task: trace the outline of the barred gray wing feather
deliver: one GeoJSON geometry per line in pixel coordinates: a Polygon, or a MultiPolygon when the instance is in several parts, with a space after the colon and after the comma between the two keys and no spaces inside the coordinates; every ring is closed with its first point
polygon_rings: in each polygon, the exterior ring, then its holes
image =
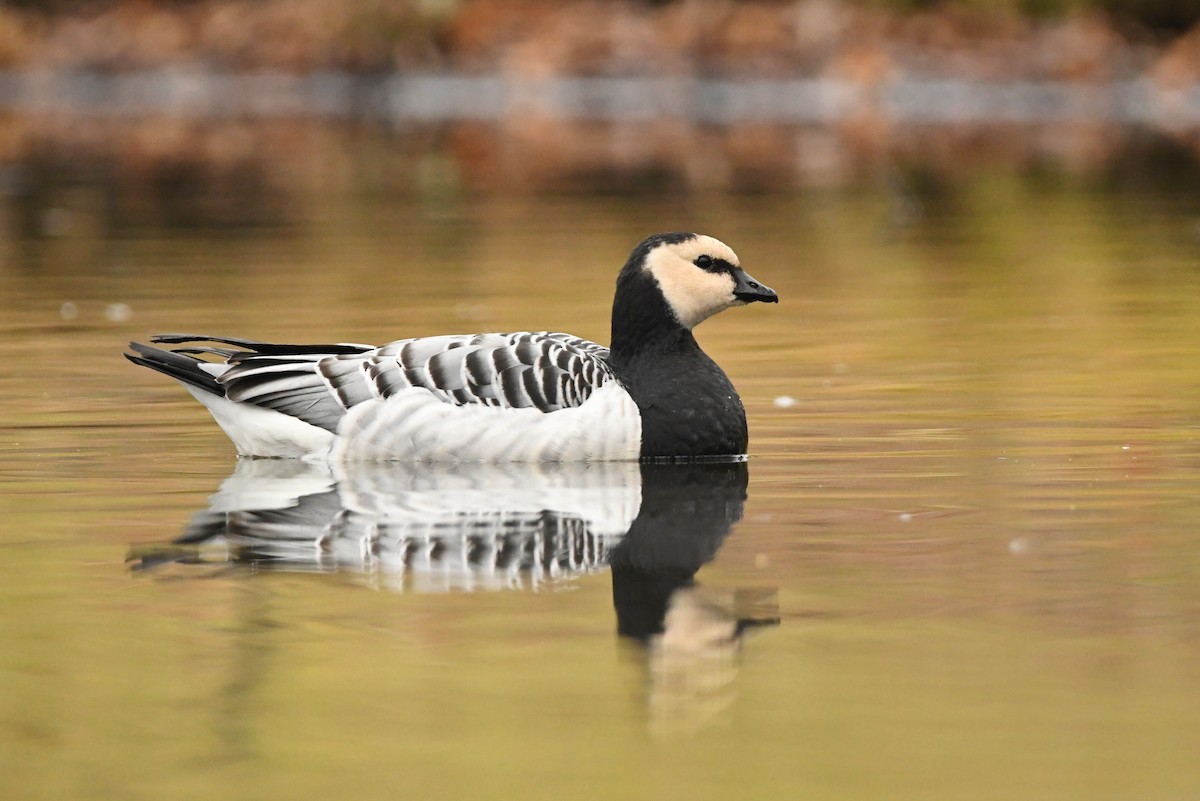
{"type": "Polygon", "coordinates": [[[281,356],[247,356],[240,353],[230,360],[233,365],[217,378],[230,400],[251,404],[275,410],[333,432],[348,408],[321,378],[319,371],[321,361],[337,358],[328,354],[312,354],[281,356]]]}
{"type": "Polygon", "coordinates": [[[390,397],[413,386],[426,389],[439,399],[453,405],[479,404],[513,409],[532,408],[547,413],[580,405],[598,388],[614,377],[607,363],[608,348],[572,335],[547,332],[504,334],[453,335],[402,340],[361,352],[240,352],[228,359],[231,366],[217,378],[231,400],[258,405],[288,414],[335,433],[347,409],[371,400],[390,397]]]}
{"type": "Polygon", "coordinates": [[[468,336],[447,336],[398,341],[382,347],[369,357],[367,372],[380,396],[386,397],[404,388],[415,386],[427,389],[444,401],[458,405],[475,403],[510,408],[535,408],[546,413],[580,405],[597,388],[613,377],[607,363],[607,348],[567,334],[545,332],[509,334],[483,334],[468,336]]]}

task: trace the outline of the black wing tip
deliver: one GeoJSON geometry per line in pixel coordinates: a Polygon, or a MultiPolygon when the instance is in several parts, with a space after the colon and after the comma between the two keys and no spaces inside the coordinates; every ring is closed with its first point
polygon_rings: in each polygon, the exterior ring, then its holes
{"type": "Polygon", "coordinates": [[[154,334],[150,341],[161,344],[184,344],[201,342],[218,343],[246,349],[247,356],[262,355],[276,355],[280,356],[318,354],[341,355],[353,355],[372,350],[376,346],[356,343],[313,344],[295,344],[271,343],[242,338],[183,333],[154,334]]]}
{"type": "Polygon", "coordinates": [[[166,333],[164,334],[155,334],[150,337],[151,342],[166,344],[177,344],[201,341],[221,341],[220,338],[202,335],[177,333],[166,333]]]}
{"type": "Polygon", "coordinates": [[[152,367],[148,360],[140,356],[126,352],[122,354],[128,361],[141,366],[152,367]]]}
{"type": "Polygon", "coordinates": [[[201,368],[203,361],[195,357],[137,342],[132,340],[128,346],[134,353],[127,352],[123,354],[130,362],[162,373],[182,382],[221,397],[225,396],[224,389],[213,376],[201,368]]]}

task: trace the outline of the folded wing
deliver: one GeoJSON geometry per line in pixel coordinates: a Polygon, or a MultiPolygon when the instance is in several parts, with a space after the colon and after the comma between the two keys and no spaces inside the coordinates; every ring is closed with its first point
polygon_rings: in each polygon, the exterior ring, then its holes
{"type": "Polygon", "coordinates": [[[376,348],[364,345],[281,345],[236,339],[177,334],[154,337],[153,342],[191,345],[167,351],[135,345],[139,363],[161,361],[177,375],[186,372],[187,360],[195,360],[195,375],[213,379],[229,400],[272,409],[335,433],[345,412],[359,404],[414,388],[425,389],[443,402],[454,405],[478,404],[506,408],[532,408],[547,413],[581,405],[597,388],[614,379],[607,363],[607,348],[568,334],[545,332],[520,332],[505,334],[454,335],[401,340],[376,348]],[[164,354],[156,360],[152,352],[164,354]],[[208,361],[214,355],[222,361],[208,361]]]}

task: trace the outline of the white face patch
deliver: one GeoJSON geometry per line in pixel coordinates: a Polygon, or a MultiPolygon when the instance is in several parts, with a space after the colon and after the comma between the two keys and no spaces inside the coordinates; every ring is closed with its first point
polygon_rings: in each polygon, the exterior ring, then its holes
{"type": "Polygon", "coordinates": [[[734,297],[735,279],[727,273],[713,273],[696,266],[693,260],[705,254],[716,260],[723,260],[736,267],[740,265],[737,256],[729,247],[715,238],[700,235],[683,243],[660,245],[648,254],[644,268],[654,276],[664,297],[681,325],[690,329],[712,315],[731,307],[746,304],[734,297]]]}

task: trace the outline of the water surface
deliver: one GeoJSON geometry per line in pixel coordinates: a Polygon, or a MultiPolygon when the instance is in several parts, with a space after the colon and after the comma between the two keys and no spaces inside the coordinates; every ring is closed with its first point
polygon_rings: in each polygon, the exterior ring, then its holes
{"type": "MultiPolygon", "coordinates": [[[[1200,791],[1200,552],[1195,525],[1200,516],[1200,251],[1196,197],[987,174],[960,187],[921,187],[906,214],[877,194],[501,199],[332,192],[255,226],[176,227],[157,221],[112,232],[86,186],[68,197],[39,237],[12,225],[0,261],[0,453],[0,744],[0,791],[10,798],[947,798],[1192,798],[1200,791]],[[738,385],[750,415],[752,458],[732,480],[667,481],[621,470],[579,491],[608,487],[606,534],[564,510],[526,523],[542,540],[542,560],[502,562],[503,543],[489,551],[443,520],[441,549],[385,563],[393,540],[348,537],[345,549],[169,551],[235,475],[235,455],[217,428],[182,389],[119,358],[125,340],[177,329],[304,341],[366,341],[473,330],[563,329],[606,342],[611,284],[629,248],[647,232],[698,229],[729,241],[752,273],[781,292],[779,307],[738,309],[704,324],[697,336],[738,385]]],[[[352,522],[371,529],[362,485],[331,475],[305,486],[337,515],[354,491],[352,522]]],[[[455,478],[436,474],[417,487],[438,491],[455,478]]],[[[395,502],[395,478],[374,499],[395,502]]]]}

